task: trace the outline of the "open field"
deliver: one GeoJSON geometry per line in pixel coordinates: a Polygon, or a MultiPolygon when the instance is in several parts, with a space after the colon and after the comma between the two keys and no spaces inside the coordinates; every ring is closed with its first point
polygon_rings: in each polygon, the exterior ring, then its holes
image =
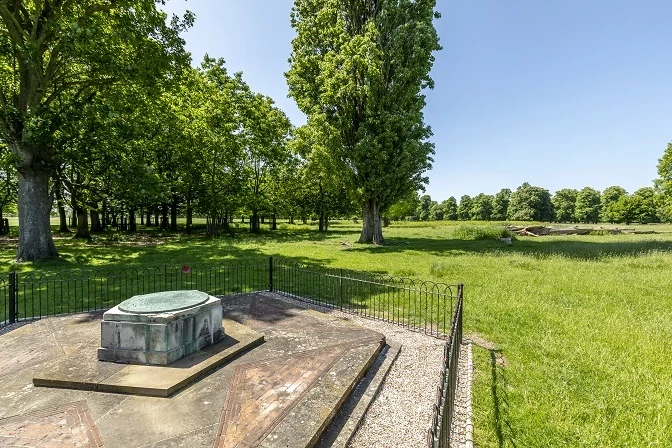
{"type": "Polygon", "coordinates": [[[376,247],[355,244],[360,226],[346,222],[336,222],[327,234],[318,234],[313,226],[280,224],[281,230],[250,237],[241,231],[239,238],[173,235],[152,231],[132,236],[114,233],[97,236],[91,241],[76,241],[63,234],[56,239],[62,259],[38,264],[13,265],[15,238],[0,238],[0,260],[7,269],[52,271],[107,265],[134,267],[169,264],[177,265],[274,256],[329,266],[451,283],[465,282],[465,333],[472,334],[482,348],[475,347],[475,443],[480,447],[665,447],[672,438],[672,376],[669,372],[672,358],[672,225],[627,226],[666,233],[646,235],[573,236],[516,239],[511,246],[497,241],[469,241],[456,238],[456,228],[474,223],[439,222],[394,224],[384,231],[389,245],[376,247]]]}

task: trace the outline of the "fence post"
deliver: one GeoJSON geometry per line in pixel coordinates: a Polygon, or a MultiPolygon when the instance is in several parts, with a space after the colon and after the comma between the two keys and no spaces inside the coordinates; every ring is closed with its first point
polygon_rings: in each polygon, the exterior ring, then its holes
{"type": "Polygon", "coordinates": [[[340,269],[339,282],[340,296],[339,305],[341,312],[343,309],[343,269],[340,269]]]}
{"type": "Polygon", "coordinates": [[[273,256],[269,257],[269,292],[273,292],[273,256]]]}
{"type": "Polygon", "coordinates": [[[18,303],[18,277],[15,271],[11,271],[9,274],[9,323],[12,324],[16,322],[18,303]]]}

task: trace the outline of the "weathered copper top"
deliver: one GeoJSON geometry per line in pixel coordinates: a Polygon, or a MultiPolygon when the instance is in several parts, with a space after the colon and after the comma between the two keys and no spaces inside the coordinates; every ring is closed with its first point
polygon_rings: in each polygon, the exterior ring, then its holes
{"type": "Polygon", "coordinates": [[[208,301],[209,296],[207,293],[196,290],[180,290],[178,291],[172,291],[160,292],[134,296],[119,304],[119,309],[124,312],[142,314],[155,314],[182,310],[200,305],[208,301]]]}

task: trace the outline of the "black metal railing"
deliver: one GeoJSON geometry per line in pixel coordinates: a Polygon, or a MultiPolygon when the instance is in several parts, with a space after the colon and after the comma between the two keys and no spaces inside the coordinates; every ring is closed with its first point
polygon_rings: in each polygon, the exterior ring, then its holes
{"type": "Polygon", "coordinates": [[[302,301],[369,318],[378,319],[447,340],[444,351],[444,360],[432,427],[427,435],[430,448],[449,448],[459,353],[462,337],[462,317],[463,285],[449,285],[342,269],[334,269],[269,257],[250,261],[236,261],[213,264],[116,269],[82,270],[49,274],[11,272],[6,276],[0,276],[0,327],[20,321],[57,315],[96,311],[107,309],[134,295],[168,290],[197,289],[218,296],[268,290],[302,301]]]}
{"type": "Polygon", "coordinates": [[[268,283],[268,262],[264,260],[256,260],[182,266],[171,266],[117,269],[80,270],[47,274],[34,272],[24,273],[10,272],[7,277],[0,277],[0,299],[2,303],[0,318],[0,327],[19,321],[56,315],[95,311],[107,309],[134,295],[168,290],[197,289],[219,296],[246,292],[266,290],[268,283]]]}
{"type": "Polygon", "coordinates": [[[454,412],[459,360],[460,350],[462,342],[463,289],[463,285],[458,285],[458,297],[454,315],[452,319],[450,335],[444,347],[443,365],[437,392],[437,398],[433,415],[432,426],[428,432],[428,448],[449,448],[451,444],[451,436],[454,412]]]}
{"type": "Polygon", "coordinates": [[[458,285],[449,285],[349,270],[328,268],[278,259],[271,259],[269,290],[307,302],[335,309],[369,318],[373,318],[396,324],[437,337],[447,338],[454,307],[458,296],[458,285]]]}

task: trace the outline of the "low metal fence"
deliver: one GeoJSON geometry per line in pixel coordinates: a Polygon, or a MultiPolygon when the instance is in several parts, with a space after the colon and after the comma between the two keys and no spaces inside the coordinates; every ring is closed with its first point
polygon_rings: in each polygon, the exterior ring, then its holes
{"type": "Polygon", "coordinates": [[[440,338],[447,338],[451,322],[452,311],[457,301],[459,285],[449,285],[398,277],[341,269],[328,268],[278,259],[271,259],[269,289],[284,295],[291,296],[303,301],[341,310],[348,313],[381,320],[396,324],[440,338]]]}
{"type": "Polygon", "coordinates": [[[463,285],[458,285],[458,298],[451,325],[450,335],[444,347],[443,364],[440,379],[440,383],[437,390],[437,398],[433,415],[432,426],[428,432],[428,448],[449,448],[451,444],[451,434],[453,430],[453,421],[458,373],[459,356],[462,343],[463,290],[463,285]]]}
{"type": "Polygon", "coordinates": [[[57,315],[106,310],[134,295],[168,290],[197,289],[216,296],[222,296],[259,291],[270,291],[306,302],[369,318],[382,320],[447,340],[444,352],[444,361],[431,430],[427,433],[429,448],[449,448],[459,353],[462,337],[462,317],[463,285],[450,285],[350,270],[328,268],[270,257],[265,259],[207,264],[118,269],[81,270],[48,274],[42,273],[11,273],[0,277],[0,328],[16,322],[57,315]]]}
{"type": "Polygon", "coordinates": [[[255,291],[268,290],[268,262],[264,260],[256,260],[182,266],[171,266],[117,269],[80,270],[45,274],[36,272],[24,273],[10,272],[8,276],[0,278],[0,299],[2,303],[0,310],[0,327],[19,321],[28,320],[49,316],[95,311],[108,309],[134,295],[170,290],[197,289],[217,296],[255,291]]]}

